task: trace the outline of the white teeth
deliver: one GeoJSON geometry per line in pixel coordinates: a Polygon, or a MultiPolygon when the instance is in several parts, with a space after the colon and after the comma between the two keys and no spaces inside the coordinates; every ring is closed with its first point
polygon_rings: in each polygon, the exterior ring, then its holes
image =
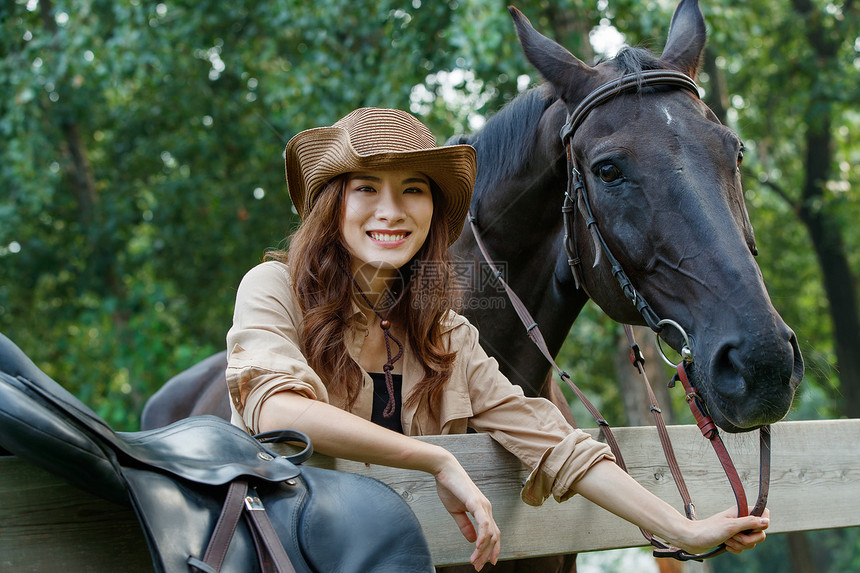
{"type": "Polygon", "coordinates": [[[399,241],[405,238],[406,234],[387,234],[371,232],[370,235],[374,240],[384,242],[394,242],[399,241]]]}

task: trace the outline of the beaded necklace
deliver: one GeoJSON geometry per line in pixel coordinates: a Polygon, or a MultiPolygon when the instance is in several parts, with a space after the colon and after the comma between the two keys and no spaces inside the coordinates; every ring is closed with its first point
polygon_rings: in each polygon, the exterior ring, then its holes
{"type": "Polygon", "coordinates": [[[395,412],[396,406],[392,373],[394,363],[402,357],[404,350],[403,344],[390,332],[391,322],[387,319],[391,311],[397,304],[402,296],[402,290],[397,296],[387,310],[384,317],[371,302],[358,283],[352,273],[349,274],[357,290],[368,306],[376,315],[380,320],[379,326],[382,330],[386,349],[387,360],[383,367],[383,371],[385,378],[386,386],[388,393],[388,402],[383,412],[383,418],[390,418],[395,412]],[[392,356],[390,341],[394,342],[398,348],[396,355],[392,356]]]}

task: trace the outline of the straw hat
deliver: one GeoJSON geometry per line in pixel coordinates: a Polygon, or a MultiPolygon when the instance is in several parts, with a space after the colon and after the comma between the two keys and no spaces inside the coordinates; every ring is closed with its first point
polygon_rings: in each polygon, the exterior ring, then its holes
{"type": "Polygon", "coordinates": [[[461,232],[469,207],[476,175],[476,156],[474,148],[468,145],[458,145],[437,147],[432,133],[412,115],[406,112],[392,109],[361,108],[352,112],[330,127],[319,127],[300,132],[289,141],[285,150],[286,177],[290,196],[299,215],[304,219],[310,211],[317,195],[326,182],[339,175],[350,172],[380,170],[412,170],[421,172],[430,178],[447,198],[447,221],[450,244],[454,242],[461,232]]]}

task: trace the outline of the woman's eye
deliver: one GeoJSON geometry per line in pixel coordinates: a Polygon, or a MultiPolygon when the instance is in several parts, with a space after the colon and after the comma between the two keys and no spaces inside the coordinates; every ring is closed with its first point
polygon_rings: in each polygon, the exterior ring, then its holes
{"type": "Polygon", "coordinates": [[[414,188],[408,188],[403,191],[406,193],[415,193],[419,194],[424,192],[421,188],[417,188],[413,187],[414,188]]]}
{"type": "Polygon", "coordinates": [[[603,182],[607,183],[611,183],[616,181],[622,178],[622,175],[620,171],[615,165],[611,164],[602,164],[598,169],[598,175],[603,182]]]}
{"type": "Polygon", "coordinates": [[[373,187],[369,186],[361,186],[356,189],[356,190],[360,192],[374,192],[375,190],[373,187]]]}

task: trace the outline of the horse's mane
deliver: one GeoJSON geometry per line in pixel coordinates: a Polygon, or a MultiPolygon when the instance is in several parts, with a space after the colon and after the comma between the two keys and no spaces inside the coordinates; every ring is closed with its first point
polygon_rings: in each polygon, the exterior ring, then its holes
{"type": "MultiPolygon", "coordinates": [[[[557,99],[550,84],[542,84],[517,96],[489,119],[484,127],[475,134],[455,136],[447,141],[445,145],[460,144],[470,144],[476,148],[478,163],[482,172],[482,178],[487,181],[497,181],[511,176],[529,158],[541,117],[548,107],[557,99]]],[[[624,47],[608,63],[618,69],[621,74],[637,74],[645,70],[658,69],[664,66],[648,49],[633,47],[624,47]]],[[[486,189],[475,187],[476,196],[486,189]]]]}
{"type": "MultiPolygon", "coordinates": [[[[545,111],[556,99],[547,85],[539,85],[517,96],[491,117],[479,132],[472,134],[452,137],[446,144],[468,144],[476,147],[478,164],[482,171],[482,180],[498,180],[512,175],[516,168],[528,160],[541,117],[545,111]]],[[[476,187],[476,194],[481,191],[476,187]]]]}
{"type": "Polygon", "coordinates": [[[630,74],[636,74],[646,70],[662,69],[665,63],[660,61],[654,54],[647,49],[629,46],[621,48],[615,57],[608,61],[613,66],[620,72],[625,75],[630,74]]]}

